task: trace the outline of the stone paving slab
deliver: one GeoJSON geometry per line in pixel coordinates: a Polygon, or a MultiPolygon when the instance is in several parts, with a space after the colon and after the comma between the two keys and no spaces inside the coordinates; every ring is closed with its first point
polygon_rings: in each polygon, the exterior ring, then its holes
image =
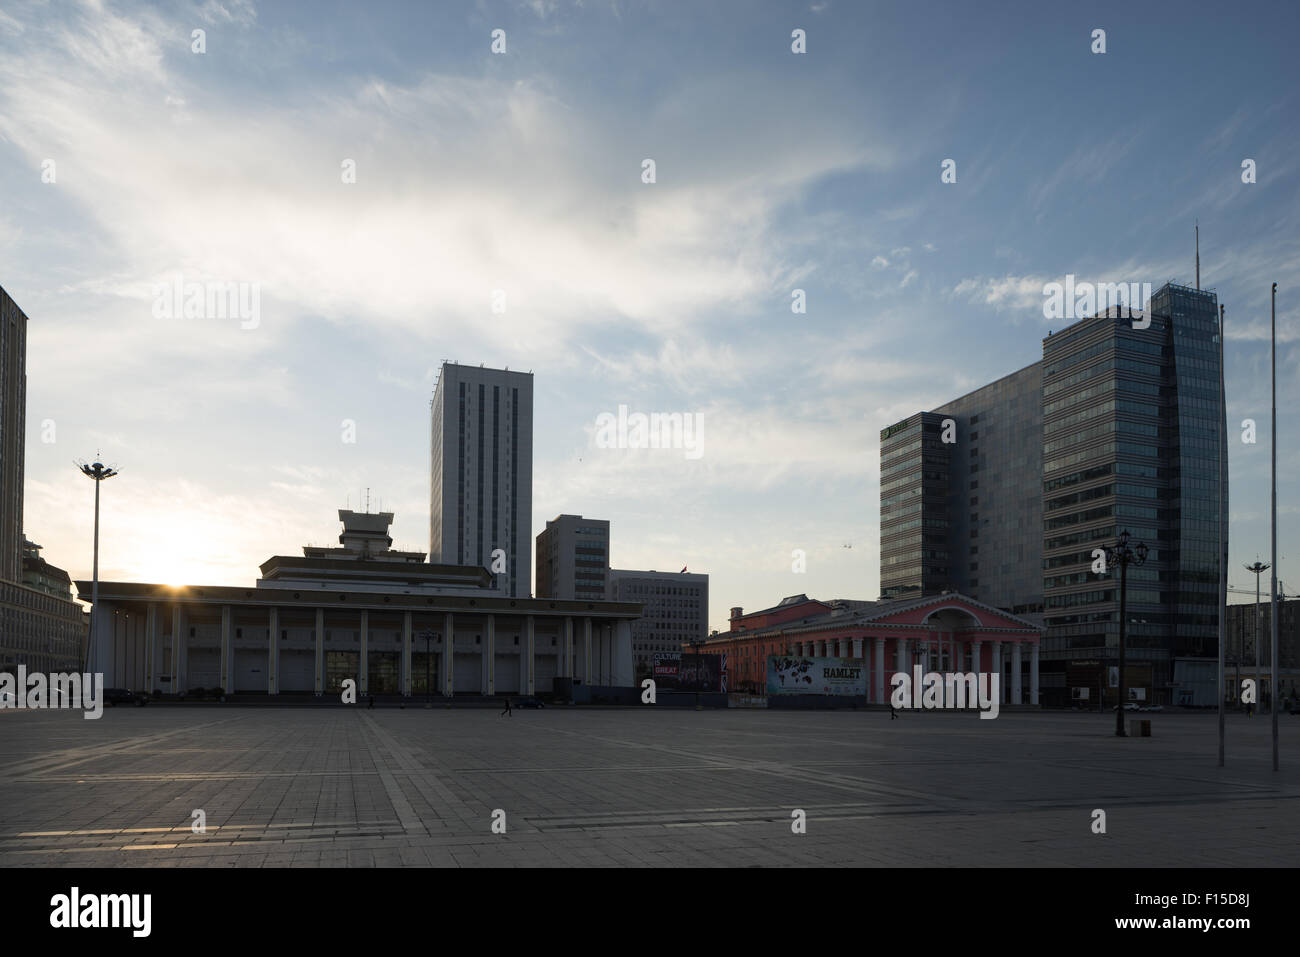
{"type": "Polygon", "coordinates": [[[1153,738],[1115,739],[1113,715],[1019,712],[985,722],[973,714],[913,713],[892,722],[886,712],[691,711],[555,708],[503,717],[485,709],[152,708],[108,710],[95,722],[74,712],[0,712],[0,866],[416,867],[1027,866],[1294,866],[1300,848],[1300,717],[1280,716],[1282,771],[1272,772],[1269,718],[1229,715],[1227,768],[1218,769],[1215,714],[1153,713],[1153,738]],[[1092,833],[1093,809],[1106,811],[1106,834],[1092,833]],[[796,808],[807,814],[806,834],[790,829],[796,808]],[[190,829],[195,808],[206,814],[206,833],[190,829]],[[492,833],[495,811],[505,812],[506,834],[492,833]]]}

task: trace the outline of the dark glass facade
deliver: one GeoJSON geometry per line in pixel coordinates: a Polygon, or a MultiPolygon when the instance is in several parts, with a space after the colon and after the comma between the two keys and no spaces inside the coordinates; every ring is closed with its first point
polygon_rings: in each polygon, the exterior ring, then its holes
{"type": "Polygon", "coordinates": [[[924,411],[881,431],[880,518],[881,598],[913,597],[943,591],[949,579],[951,559],[950,468],[952,444],[942,442],[942,420],[946,417],[924,411]]]}
{"type": "Polygon", "coordinates": [[[1115,661],[1119,655],[1119,570],[1093,571],[1094,549],[1110,546],[1122,530],[1150,548],[1146,564],[1128,567],[1126,654],[1131,663],[1149,664],[1155,700],[1171,703],[1174,658],[1215,658],[1218,638],[1218,496],[1227,481],[1227,431],[1219,378],[1219,314],[1216,294],[1170,283],[1153,294],[1144,318],[1121,317],[1117,309],[1079,322],[1043,340],[1042,361],[930,412],[918,413],[881,433],[881,593],[886,598],[955,590],[1017,614],[1043,613],[1047,632],[1042,644],[1041,685],[1044,705],[1066,704],[1065,670],[1071,660],[1115,661]],[[956,441],[945,445],[940,438],[943,419],[954,419],[956,441]]]}

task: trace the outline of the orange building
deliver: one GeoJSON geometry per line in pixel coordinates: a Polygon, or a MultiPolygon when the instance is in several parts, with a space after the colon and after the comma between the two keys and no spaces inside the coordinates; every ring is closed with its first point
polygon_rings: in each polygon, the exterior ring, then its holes
{"type": "Polygon", "coordinates": [[[792,655],[862,659],[867,672],[868,701],[886,704],[893,674],[921,665],[926,672],[999,672],[1004,703],[1038,705],[1039,644],[1043,626],[954,592],[929,597],[886,601],[816,600],[802,594],[785,598],[776,606],[747,614],[739,606],[731,609],[729,632],[712,635],[701,648],[702,653],[727,654],[728,688],[734,692],[763,693],[768,655],[792,655]]]}

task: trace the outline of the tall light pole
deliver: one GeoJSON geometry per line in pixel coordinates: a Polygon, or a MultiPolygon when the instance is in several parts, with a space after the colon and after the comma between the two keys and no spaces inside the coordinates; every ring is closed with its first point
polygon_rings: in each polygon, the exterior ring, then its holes
{"type": "Polygon", "coordinates": [[[1276,353],[1275,327],[1276,323],[1276,300],[1277,282],[1272,283],[1271,315],[1271,375],[1272,383],[1271,440],[1272,449],[1271,462],[1271,553],[1272,577],[1271,600],[1271,668],[1273,693],[1271,699],[1272,725],[1272,758],[1274,771],[1279,770],[1278,741],[1278,720],[1276,703],[1278,680],[1278,617],[1279,611],[1277,599],[1277,452],[1276,353]]]}
{"type": "Polygon", "coordinates": [[[1126,655],[1125,645],[1126,625],[1126,600],[1127,568],[1129,564],[1143,565],[1148,555],[1148,546],[1144,543],[1140,543],[1134,548],[1129,547],[1130,533],[1125,529],[1119,536],[1116,545],[1105,549],[1107,567],[1118,563],[1121,570],[1119,640],[1119,664],[1116,736],[1122,737],[1127,736],[1124,729],[1125,681],[1126,655]]]}
{"type": "Polygon", "coordinates": [[[96,631],[95,623],[98,612],[98,562],[99,540],[100,485],[103,481],[118,474],[115,468],[104,466],[100,461],[89,464],[79,461],[78,466],[83,473],[95,481],[94,546],[92,590],[92,608],[86,658],[86,671],[90,671],[90,656],[95,646],[96,631]]]}
{"type": "Polygon", "coordinates": [[[1261,694],[1259,645],[1261,626],[1260,587],[1260,575],[1272,566],[1268,563],[1262,563],[1257,560],[1255,564],[1243,566],[1249,571],[1253,572],[1257,576],[1256,625],[1254,630],[1255,660],[1255,698],[1258,703],[1261,694]]]}
{"type": "Polygon", "coordinates": [[[1220,411],[1216,416],[1218,440],[1218,473],[1217,477],[1218,499],[1218,546],[1219,592],[1216,598],[1218,617],[1218,766],[1223,767],[1225,760],[1225,658],[1227,577],[1226,510],[1226,487],[1224,462],[1226,403],[1224,359],[1224,305],[1220,304],[1218,339],[1219,363],[1220,411]]]}

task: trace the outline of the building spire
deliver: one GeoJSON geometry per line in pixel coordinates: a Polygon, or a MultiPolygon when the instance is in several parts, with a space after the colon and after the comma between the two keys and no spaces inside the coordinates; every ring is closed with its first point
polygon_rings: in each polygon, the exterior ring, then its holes
{"type": "Polygon", "coordinates": [[[1197,218],[1196,223],[1196,287],[1199,292],[1200,289],[1200,274],[1199,251],[1199,221],[1197,218]]]}

